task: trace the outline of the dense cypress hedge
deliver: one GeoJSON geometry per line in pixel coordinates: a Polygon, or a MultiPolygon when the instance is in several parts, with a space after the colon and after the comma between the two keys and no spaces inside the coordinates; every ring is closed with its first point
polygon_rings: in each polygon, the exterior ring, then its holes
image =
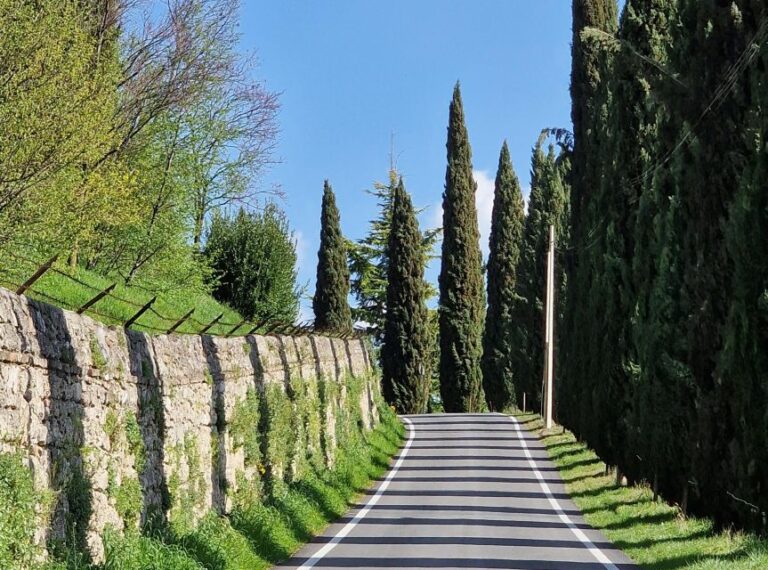
{"type": "Polygon", "coordinates": [[[739,0],[725,3],[712,0],[627,0],[618,31],[615,26],[615,1],[575,0],[572,90],[574,130],[572,186],[572,233],[568,257],[568,295],[558,416],[604,458],[636,479],[648,479],[666,498],[719,521],[765,529],[768,510],[768,273],[765,122],[768,7],[760,3],[739,0]]]}

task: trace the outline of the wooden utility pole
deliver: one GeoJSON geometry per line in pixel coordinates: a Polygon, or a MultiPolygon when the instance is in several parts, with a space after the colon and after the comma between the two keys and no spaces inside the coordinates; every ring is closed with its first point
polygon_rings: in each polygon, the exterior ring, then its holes
{"type": "Polygon", "coordinates": [[[547,258],[547,265],[545,299],[545,341],[543,378],[544,388],[544,401],[543,406],[545,425],[545,429],[551,429],[553,425],[553,388],[554,362],[553,358],[554,350],[554,289],[555,273],[554,269],[555,261],[554,253],[555,249],[555,240],[554,225],[549,225],[549,244],[547,258]]]}

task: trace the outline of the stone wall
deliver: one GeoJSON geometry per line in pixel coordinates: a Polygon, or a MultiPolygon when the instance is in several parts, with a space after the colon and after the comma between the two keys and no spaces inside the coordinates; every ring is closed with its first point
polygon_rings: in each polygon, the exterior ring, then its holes
{"type": "MultiPolygon", "coordinates": [[[[105,326],[89,318],[17,295],[0,288],[0,450],[23,450],[39,488],[53,490],[48,528],[41,528],[39,541],[54,539],[76,541],[98,560],[103,556],[100,534],[108,524],[118,529],[139,524],[155,514],[166,517],[175,493],[188,500],[195,518],[213,509],[223,513],[232,507],[232,497],[239,484],[258,476],[257,467],[246,464],[242,447],[233,443],[228,424],[236,407],[251,393],[263,394],[270,387],[288,388],[294,380],[302,381],[307,398],[321,398],[320,382],[337,383],[337,400],[322,400],[322,421],[329,435],[322,446],[327,464],[333,462],[335,411],[347,396],[346,378],[364,381],[359,403],[362,422],[367,430],[377,421],[374,399],[378,389],[364,341],[320,337],[253,336],[232,338],[184,335],[154,336],[105,326]]],[[[272,465],[278,471],[291,470],[293,465],[272,465]]],[[[320,446],[309,435],[303,445],[320,446]]]]}

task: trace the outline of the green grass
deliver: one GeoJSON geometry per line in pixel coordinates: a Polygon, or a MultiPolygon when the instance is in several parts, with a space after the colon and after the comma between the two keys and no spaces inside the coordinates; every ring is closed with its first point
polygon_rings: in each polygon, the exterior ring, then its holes
{"type": "Polygon", "coordinates": [[[715,531],[710,520],[684,516],[678,507],[654,500],[652,490],[646,485],[624,487],[615,485],[615,476],[605,474],[605,465],[597,455],[560,426],[546,433],[540,417],[533,414],[517,414],[516,416],[526,428],[539,436],[566,483],[566,488],[590,525],[599,529],[618,547],[644,568],[656,570],[686,569],[697,570],[764,570],[768,567],[768,541],[745,533],[715,531]]]}
{"type": "MultiPolygon", "coordinates": [[[[165,332],[181,317],[194,308],[194,315],[176,331],[182,333],[196,333],[222,313],[221,321],[209,330],[209,334],[226,334],[243,319],[237,312],[213,299],[208,293],[192,288],[173,289],[156,284],[143,283],[139,280],[128,286],[118,277],[113,279],[79,267],[73,269],[59,261],[25,293],[29,297],[71,310],[77,310],[103,290],[113,284],[117,284],[111,295],[98,301],[86,314],[109,325],[121,325],[138,312],[139,308],[156,296],[152,309],[141,316],[132,328],[152,333],[165,332]]],[[[0,285],[13,291],[36,271],[37,264],[14,258],[13,263],[5,264],[0,269],[0,285]]],[[[237,331],[242,334],[248,331],[249,327],[244,325],[237,331]]]]}
{"type": "Polygon", "coordinates": [[[273,484],[271,495],[262,501],[239,508],[226,517],[210,514],[192,531],[180,535],[167,528],[150,535],[131,534],[124,536],[113,534],[106,538],[108,556],[102,570],[179,570],[198,569],[221,570],[261,570],[287,559],[305,543],[345,513],[370,486],[372,482],[387,471],[391,458],[403,442],[404,428],[394,414],[382,407],[382,423],[339,454],[334,469],[311,471],[300,480],[287,484],[273,484]]]}

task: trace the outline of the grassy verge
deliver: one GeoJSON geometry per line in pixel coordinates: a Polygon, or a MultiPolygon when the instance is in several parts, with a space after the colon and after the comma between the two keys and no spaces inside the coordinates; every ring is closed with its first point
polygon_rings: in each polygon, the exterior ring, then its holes
{"type": "Polygon", "coordinates": [[[567,490],[589,524],[599,529],[618,547],[644,568],[656,570],[667,570],[684,568],[694,570],[765,570],[768,566],[768,540],[762,540],[752,535],[735,532],[716,532],[711,521],[683,516],[679,508],[653,499],[653,493],[647,485],[624,487],[616,486],[614,476],[605,474],[605,465],[594,452],[576,440],[573,434],[559,427],[549,432],[544,431],[541,418],[533,414],[515,414],[525,427],[539,436],[551,458],[559,469],[567,490]]]}
{"type": "MultiPolygon", "coordinates": [[[[111,278],[79,267],[71,268],[65,263],[57,262],[53,269],[44,274],[24,295],[70,310],[76,310],[112,284],[116,285],[110,296],[105,297],[86,312],[90,317],[110,325],[122,325],[155,296],[152,310],[143,314],[132,327],[146,332],[157,333],[167,331],[173,324],[190,310],[194,308],[193,316],[177,330],[181,333],[196,333],[222,313],[221,322],[210,329],[209,334],[226,334],[243,319],[237,312],[218,302],[206,292],[192,287],[169,287],[159,283],[151,283],[138,280],[127,286],[119,277],[111,278]]],[[[0,268],[0,286],[13,291],[36,271],[38,265],[21,259],[14,259],[13,263],[0,268]]],[[[238,332],[245,332],[250,328],[245,326],[238,332]]]]}

